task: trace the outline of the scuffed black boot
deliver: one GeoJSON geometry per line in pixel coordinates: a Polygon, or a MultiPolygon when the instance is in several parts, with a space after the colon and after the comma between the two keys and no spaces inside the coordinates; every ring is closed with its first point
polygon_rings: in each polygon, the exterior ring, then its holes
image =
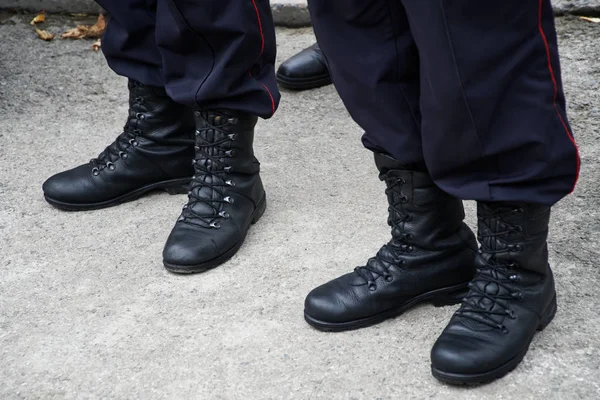
{"type": "Polygon", "coordinates": [[[193,172],[191,164],[194,152],[193,146],[194,126],[193,111],[189,108],[173,102],[166,94],[163,88],[152,87],[130,80],[128,85],[130,94],[130,106],[128,119],[123,131],[99,156],[88,163],[67,171],[54,175],[43,184],[45,199],[52,205],[63,210],[90,210],[108,207],[133,200],[152,190],[163,189],[172,194],[185,193],[193,172]]]}
{"type": "Polygon", "coordinates": [[[366,266],[356,268],[354,272],[344,275],[311,291],[305,301],[305,320],[316,329],[330,331],[340,331],[368,326],[398,315],[420,302],[433,302],[435,306],[458,303],[467,292],[467,285],[474,275],[475,265],[476,240],[469,228],[463,223],[464,213],[462,202],[437,188],[427,173],[405,170],[399,162],[385,155],[375,154],[375,160],[382,180],[387,184],[386,192],[389,204],[388,224],[392,227],[392,239],[382,247],[374,258],[369,259],[366,266]]]}
{"type": "Polygon", "coordinates": [[[217,266],[231,258],[242,245],[250,225],[258,221],[266,209],[266,195],[259,173],[260,165],[253,152],[254,128],[258,117],[244,113],[230,110],[218,111],[196,111],[196,157],[194,161],[195,174],[190,185],[189,199],[168,239],[163,252],[164,265],[167,270],[178,273],[192,273],[201,272],[217,266]]]}
{"type": "Polygon", "coordinates": [[[545,328],[554,317],[556,310],[556,297],[553,276],[548,263],[547,239],[550,208],[542,205],[497,203],[480,203],[478,205],[478,236],[481,246],[477,261],[477,272],[470,286],[470,290],[461,307],[455,314],[433,347],[431,355],[433,375],[441,381],[452,384],[477,384],[486,383],[505,375],[517,366],[525,355],[535,333],[545,328]]]}

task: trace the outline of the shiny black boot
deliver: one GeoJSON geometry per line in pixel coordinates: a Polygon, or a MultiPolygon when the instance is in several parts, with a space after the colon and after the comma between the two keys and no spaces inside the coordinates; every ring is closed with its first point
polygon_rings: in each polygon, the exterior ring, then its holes
{"type": "Polygon", "coordinates": [[[259,161],[254,157],[253,148],[254,128],[258,117],[244,113],[230,110],[196,111],[196,157],[194,161],[195,174],[190,185],[189,199],[168,239],[163,252],[164,265],[167,270],[178,273],[192,273],[201,272],[217,266],[231,258],[241,246],[251,225],[259,220],[266,208],[266,195],[259,173],[259,161]]]}
{"type": "Polygon", "coordinates": [[[172,194],[185,193],[193,172],[191,162],[194,153],[193,144],[194,128],[193,111],[189,108],[175,103],[168,97],[163,88],[152,87],[130,80],[128,85],[130,94],[130,106],[128,119],[123,131],[99,156],[88,163],[67,171],[54,175],[43,184],[44,198],[52,205],[63,210],[90,210],[114,206],[124,202],[133,200],[152,190],[162,189],[172,194]]]}
{"type": "Polygon", "coordinates": [[[354,272],[344,275],[311,291],[305,301],[305,320],[316,329],[331,331],[341,331],[369,326],[398,315],[420,302],[432,302],[438,306],[460,302],[467,291],[467,285],[474,275],[476,244],[474,235],[463,222],[464,214],[462,202],[437,188],[427,173],[407,170],[397,161],[385,155],[375,154],[375,160],[380,173],[380,179],[386,182],[389,207],[388,223],[392,228],[392,238],[365,266],[356,268],[354,272]]]}
{"type": "Polygon", "coordinates": [[[290,58],[281,64],[277,71],[276,77],[279,85],[287,89],[294,90],[304,90],[316,88],[327,85],[332,83],[327,63],[319,46],[316,42],[315,44],[303,50],[290,58]]]}
{"type": "Polygon", "coordinates": [[[556,296],[553,276],[548,263],[547,239],[550,208],[542,205],[479,202],[478,207],[478,236],[481,246],[477,261],[477,272],[470,285],[470,290],[461,307],[455,314],[433,347],[431,354],[432,372],[437,379],[450,384],[482,384],[504,376],[518,365],[524,357],[535,333],[545,328],[552,320],[556,311],[556,296]]]}

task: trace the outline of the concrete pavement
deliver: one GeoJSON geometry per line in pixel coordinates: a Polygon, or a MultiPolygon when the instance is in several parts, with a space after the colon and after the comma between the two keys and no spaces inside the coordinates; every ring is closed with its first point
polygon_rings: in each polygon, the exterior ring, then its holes
{"type": "MultiPolygon", "coordinates": [[[[256,144],[270,203],[264,218],[251,231],[244,246],[232,260],[218,269],[197,276],[174,276],[161,268],[161,248],[186,198],[159,193],[118,207],[94,212],[67,213],[54,210],[42,199],[41,184],[47,176],[91,159],[120,133],[127,107],[125,80],[112,74],[101,55],[90,50],[91,42],[58,40],[48,43],[38,40],[28,23],[32,17],[0,14],[0,178],[0,399],[241,399],[600,399],[600,304],[599,287],[600,201],[600,101],[600,24],[586,23],[572,16],[557,19],[569,113],[582,155],[582,174],[577,191],[554,208],[550,240],[551,258],[557,281],[560,309],[553,323],[535,338],[524,362],[505,379],[480,388],[455,388],[442,385],[429,375],[429,350],[456,307],[435,308],[427,304],[378,326],[348,333],[328,334],[311,329],[302,319],[303,298],[315,286],[350,270],[372,256],[388,236],[385,198],[370,155],[360,144],[361,130],[351,121],[332,86],[304,93],[284,92],[281,107],[274,119],[260,122],[256,144]]],[[[315,41],[310,29],[278,29],[279,62],[315,41]]],[[[76,22],[52,16],[49,29],[58,31],[74,26],[76,22]]],[[[474,224],[474,203],[467,202],[468,222],[474,224]]]]}
{"type": "MultiPolygon", "coordinates": [[[[52,13],[98,13],[100,8],[94,0],[0,0],[0,9],[5,9],[36,12],[42,10],[46,10],[52,13]]],[[[293,27],[306,26],[310,25],[310,17],[307,6],[307,0],[271,0],[271,6],[275,23],[280,26],[293,27]]],[[[600,14],[600,0],[553,0],[552,3],[556,13],[559,14],[571,13],[591,16],[600,14]]]]}

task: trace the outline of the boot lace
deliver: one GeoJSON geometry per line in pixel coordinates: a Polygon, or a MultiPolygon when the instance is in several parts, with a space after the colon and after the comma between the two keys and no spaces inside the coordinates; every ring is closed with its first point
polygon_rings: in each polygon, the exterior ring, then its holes
{"type": "Polygon", "coordinates": [[[195,225],[217,229],[221,228],[218,219],[228,219],[230,214],[221,210],[221,204],[233,204],[234,199],[226,195],[224,188],[235,186],[234,181],[226,179],[225,175],[232,171],[232,167],[226,164],[223,160],[235,156],[234,150],[227,150],[225,145],[235,140],[237,134],[229,132],[223,128],[237,124],[237,119],[226,116],[218,119],[225,122],[220,125],[214,125],[209,122],[205,112],[201,112],[200,116],[204,121],[203,128],[196,130],[196,158],[192,161],[196,172],[192,179],[188,193],[189,201],[184,207],[179,222],[184,221],[195,225]],[[194,204],[203,203],[211,208],[213,212],[205,213],[194,212],[194,204]],[[220,136],[221,140],[208,140],[207,133],[212,130],[215,136],[220,136]],[[210,188],[211,196],[205,197],[200,195],[202,188],[210,188]],[[212,197],[216,192],[217,198],[212,197]]]}
{"type": "Polygon", "coordinates": [[[129,113],[135,118],[129,118],[123,129],[123,132],[117,137],[115,141],[105,148],[97,157],[90,160],[93,175],[97,176],[102,170],[106,169],[113,171],[116,167],[114,163],[119,159],[124,159],[128,158],[127,150],[131,147],[138,147],[137,137],[142,135],[142,131],[134,127],[139,126],[139,121],[144,119],[145,115],[137,110],[142,105],[143,101],[142,97],[137,97],[132,104],[129,113]]]}
{"type": "Polygon", "coordinates": [[[413,219],[403,209],[403,205],[408,202],[407,196],[403,195],[401,191],[402,185],[407,184],[405,180],[401,178],[387,179],[387,187],[385,192],[388,197],[390,205],[388,223],[392,228],[392,232],[395,232],[394,237],[378,251],[375,257],[369,259],[366,265],[355,268],[355,273],[359,275],[367,284],[369,289],[373,291],[377,289],[376,281],[379,277],[383,277],[386,282],[391,282],[394,277],[389,273],[389,269],[392,265],[403,266],[407,263],[401,256],[405,253],[410,253],[415,249],[405,241],[412,239],[412,235],[404,232],[404,223],[413,219]]]}
{"type": "Polygon", "coordinates": [[[477,217],[486,227],[486,233],[478,232],[478,239],[481,244],[479,252],[484,265],[477,268],[477,273],[469,285],[470,291],[463,300],[461,308],[456,312],[459,316],[488,326],[506,333],[509,332],[502,322],[505,317],[515,318],[514,312],[509,306],[508,301],[523,298],[522,292],[514,289],[514,283],[520,281],[520,276],[513,271],[519,265],[515,262],[504,260],[496,256],[506,253],[523,250],[520,244],[506,244],[502,246],[497,246],[498,242],[502,243],[506,236],[514,232],[522,232],[523,228],[518,225],[510,225],[503,218],[510,215],[523,212],[523,208],[515,208],[506,210],[491,211],[489,215],[477,217]],[[506,294],[489,294],[485,289],[490,284],[497,285],[499,293],[503,290],[506,294]],[[507,227],[501,231],[495,230],[500,222],[507,227]],[[486,305],[482,304],[484,299],[488,300],[486,305]],[[493,316],[500,317],[495,320],[493,316]]]}

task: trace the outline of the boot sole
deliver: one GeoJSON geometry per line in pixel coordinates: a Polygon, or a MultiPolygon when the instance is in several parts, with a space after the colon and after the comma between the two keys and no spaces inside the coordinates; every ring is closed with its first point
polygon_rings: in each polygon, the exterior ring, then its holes
{"type": "Polygon", "coordinates": [[[248,225],[243,236],[234,246],[219,256],[211,260],[199,264],[191,265],[180,265],[168,263],[164,261],[163,262],[165,269],[172,273],[181,274],[192,274],[204,272],[220,265],[229,260],[240,248],[244,242],[250,226],[256,224],[264,214],[267,204],[265,195],[258,205],[251,218],[249,227],[248,225]]]}
{"type": "MultiPolygon", "coordinates": [[[[467,385],[474,386],[489,383],[504,376],[516,368],[523,359],[526,354],[533,339],[533,335],[522,350],[512,359],[503,365],[491,371],[479,374],[459,374],[447,372],[431,367],[432,374],[435,378],[444,383],[461,386],[467,385]]],[[[557,310],[556,295],[553,299],[541,318],[536,331],[542,331],[548,326],[555,316],[557,310]]]]}
{"type": "Polygon", "coordinates": [[[149,192],[159,190],[163,190],[172,195],[179,194],[185,194],[189,190],[188,188],[191,178],[184,178],[180,179],[177,179],[159,182],[147,185],[128,193],[112,199],[96,203],[68,203],[59,201],[44,194],[44,197],[47,202],[54,207],[66,211],[84,211],[102,209],[118,205],[127,202],[135,200],[149,192]]]}
{"type": "Polygon", "coordinates": [[[294,90],[304,90],[313,89],[328,85],[332,83],[331,78],[329,74],[320,76],[313,78],[302,78],[298,79],[288,78],[282,75],[277,74],[276,78],[279,85],[285,89],[294,90]]]}
{"type": "Polygon", "coordinates": [[[468,291],[468,283],[458,285],[434,290],[415,297],[409,301],[396,308],[390,309],[376,315],[361,319],[339,323],[333,323],[321,321],[311,317],[304,311],[304,315],[306,322],[313,327],[321,331],[332,332],[338,332],[362,328],[374,325],[384,321],[384,320],[396,317],[402,314],[410,308],[420,303],[431,302],[434,306],[439,307],[456,304],[460,303],[468,291]]]}

